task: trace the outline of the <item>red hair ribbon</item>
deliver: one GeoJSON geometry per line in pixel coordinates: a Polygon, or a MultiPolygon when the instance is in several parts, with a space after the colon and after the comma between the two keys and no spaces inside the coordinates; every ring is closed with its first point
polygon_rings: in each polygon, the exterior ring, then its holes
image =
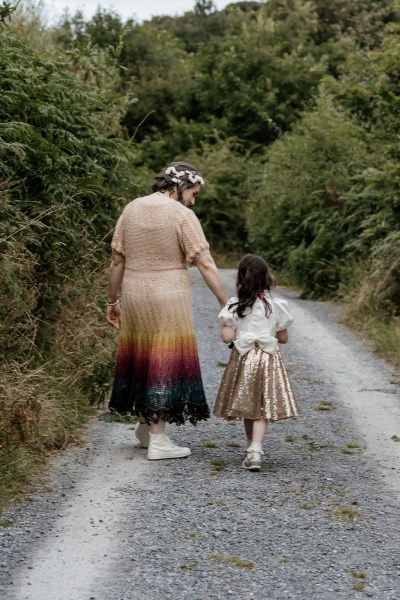
{"type": "Polygon", "coordinates": [[[265,294],[264,292],[260,292],[258,295],[261,300],[264,300],[265,298],[265,294]]]}

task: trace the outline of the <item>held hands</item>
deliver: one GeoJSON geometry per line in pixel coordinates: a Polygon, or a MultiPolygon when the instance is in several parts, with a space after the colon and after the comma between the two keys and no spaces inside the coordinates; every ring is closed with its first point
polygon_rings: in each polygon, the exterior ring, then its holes
{"type": "Polygon", "coordinates": [[[107,318],[108,323],[118,330],[120,329],[121,317],[121,310],[119,304],[116,304],[111,306],[107,306],[106,318],[107,318]]]}
{"type": "Polygon", "coordinates": [[[282,344],[284,344],[288,342],[288,331],[289,330],[285,329],[276,332],[276,338],[277,338],[279,343],[282,344]]]}
{"type": "Polygon", "coordinates": [[[235,330],[232,328],[228,326],[223,326],[221,329],[220,334],[221,338],[224,343],[228,344],[234,340],[235,336],[235,330]]]}

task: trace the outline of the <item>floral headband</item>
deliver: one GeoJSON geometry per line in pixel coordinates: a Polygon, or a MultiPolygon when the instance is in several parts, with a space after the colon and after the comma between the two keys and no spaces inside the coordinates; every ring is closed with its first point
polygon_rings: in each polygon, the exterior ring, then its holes
{"type": "Polygon", "coordinates": [[[182,179],[186,174],[188,181],[194,185],[198,184],[203,185],[205,184],[204,179],[195,171],[186,170],[178,171],[174,166],[170,166],[165,170],[165,174],[170,175],[173,182],[178,184],[182,182],[182,179]]]}

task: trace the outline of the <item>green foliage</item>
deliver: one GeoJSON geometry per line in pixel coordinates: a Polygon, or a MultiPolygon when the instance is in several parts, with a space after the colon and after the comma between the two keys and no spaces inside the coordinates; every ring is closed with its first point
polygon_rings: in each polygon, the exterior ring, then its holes
{"type": "Polygon", "coordinates": [[[361,47],[371,48],[379,44],[382,39],[383,25],[396,19],[392,0],[355,0],[350,3],[346,0],[313,0],[318,16],[319,25],[316,39],[320,44],[330,40],[338,41],[344,36],[350,37],[356,40],[361,47]]]}
{"type": "Polygon", "coordinates": [[[216,40],[203,49],[197,60],[198,74],[194,81],[193,95],[196,100],[200,114],[215,127],[223,131],[229,136],[234,136],[252,146],[256,144],[261,147],[275,139],[280,132],[288,129],[295,120],[304,104],[311,96],[325,70],[324,63],[319,63],[313,52],[313,44],[308,41],[317,26],[316,16],[310,4],[294,0],[287,0],[284,7],[278,7],[269,13],[266,8],[243,19],[242,13],[232,12],[230,16],[232,33],[221,40],[216,40]],[[212,79],[212,87],[206,84],[212,79]]]}
{"type": "Polygon", "coordinates": [[[167,122],[171,112],[171,106],[174,106],[174,113],[178,114],[183,110],[182,105],[185,101],[185,95],[182,93],[186,86],[186,81],[190,74],[192,60],[191,56],[186,54],[180,42],[167,31],[160,29],[154,22],[146,22],[142,26],[134,28],[125,36],[121,60],[124,70],[123,80],[131,79],[138,102],[130,107],[124,120],[130,134],[139,142],[148,131],[161,131],[167,130],[167,122]]]}
{"type": "Polygon", "coordinates": [[[340,288],[348,296],[351,285],[353,301],[360,307],[368,304],[388,315],[399,314],[400,308],[400,227],[398,130],[399,93],[398,74],[399,47],[395,39],[396,27],[387,34],[382,47],[366,54],[360,52],[349,59],[349,71],[339,80],[328,79],[323,83],[315,109],[306,113],[293,130],[273,145],[268,152],[262,188],[265,192],[258,191],[248,213],[250,238],[261,251],[270,252],[273,258],[309,296],[323,296],[336,294],[340,288]],[[354,290],[354,272],[360,262],[364,265],[364,274],[354,290]]]}
{"type": "Polygon", "coordinates": [[[247,243],[247,236],[245,218],[245,209],[250,193],[248,176],[249,172],[248,159],[237,153],[235,143],[231,140],[219,141],[215,144],[203,144],[198,153],[187,153],[188,158],[203,173],[207,183],[202,190],[195,209],[205,231],[207,238],[212,241],[212,250],[220,254],[232,255],[243,252],[247,243]]]}
{"type": "Polygon", "coordinates": [[[124,24],[118,14],[111,11],[106,11],[98,7],[97,11],[89,21],[85,21],[81,12],[78,11],[73,17],[65,16],[55,35],[58,44],[68,48],[72,40],[80,45],[91,44],[104,49],[112,49],[117,47],[120,41],[135,24],[130,20],[124,24]]]}
{"type": "MultiPolygon", "coordinates": [[[[105,398],[104,388],[110,385],[110,359],[112,342],[106,332],[103,311],[99,309],[98,298],[104,298],[104,267],[111,230],[119,211],[120,195],[130,195],[133,185],[130,163],[132,159],[131,143],[124,140],[120,122],[129,98],[115,94],[113,82],[115,76],[114,57],[89,45],[84,48],[76,46],[54,58],[52,53],[46,53],[18,38],[11,27],[0,31],[0,207],[2,214],[0,233],[0,267],[2,274],[0,313],[0,343],[2,350],[0,369],[0,466],[4,476],[0,482],[7,494],[17,480],[26,481],[39,455],[51,447],[61,447],[74,436],[77,426],[87,418],[87,400],[100,401],[105,398]],[[17,464],[23,454],[24,468],[17,464]]],[[[18,35],[30,38],[32,29],[19,21],[18,35]]]]}
{"type": "Polygon", "coordinates": [[[168,30],[171,34],[182,42],[187,53],[196,53],[200,47],[204,47],[214,39],[224,37],[228,32],[230,28],[229,19],[226,11],[216,11],[213,3],[206,0],[196,1],[193,11],[186,12],[184,15],[175,17],[156,17],[152,20],[159,28],[168,30]]]}
{"type": "Polygon", "coordinates": [[[17,223],[8,223],[9,232],[5,250],[13,245],[22,246],[35,264],[34,284],[40,288],[39,301],[33,313],[38,322],[37,343],[42,337],[43,321],[53,320],[60,308],[58,301],[63,283],[79,277],[83,264],[96,264],[97,244],[110,231],[110,219],[118,213],[117,195],[129,192],[130,181],[123,169],[130,156],[129,144],[118,137],[119,127],[118,120],[124,107],[123,102],[102,88],[102,77],[99,72],[102,57],[89,49],[83,55],[78,49],[66,55],[63,61],[53,61],[33,51],[9,34],[1,34],[0,40],[0,170],[3,178],[9,181],[8,192],[9,201],[29,226],[29,233],[17,223]]]}
{"type": "Polygon", "coordinates": [[[305,114],[301,122],[270,148],[259,187],[252,196],[248,212],[248,222],[250,241],[259,252],[266,254],[271,264],[285,271],[296,285],[301,286],[307,295],[332,295],[338,287],[338,268],[343,258],[343,247],[351,232],[343,217],[343,195],[351,188],[353,176],[360,170],[365,168],[368,155],[361,129],[349,121],[345,114],[334,107],[330,98],[322,95],[315,111],[305,114]]]}
{"type": "Polygon", "coordinates": [[[2,274],[2,299],[0,311],[0,339],[3,356],[20,357],[27,353],[32,347],[35,331],[35,325],[32,319],[32,312],[37,305],[39,290],[35,280],[35,260],[30,251],[29,246],[40,243],[41,226],[39,222],[33,222],[15,205],[10,202],[9,190],[12,185],[10,181],[6,181],[0,188],[0,209],[2,216],[2,225],[0,241],[0,270],[2,274]]]}

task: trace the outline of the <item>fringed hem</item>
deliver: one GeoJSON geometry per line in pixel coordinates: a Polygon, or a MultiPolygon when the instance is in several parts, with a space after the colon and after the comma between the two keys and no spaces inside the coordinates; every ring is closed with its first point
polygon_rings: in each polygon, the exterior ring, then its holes
{"type": "Polygon", "coordinates": [[[116,407],[109,406],[110,413],[119,414],[125,416],[130,415],[134,415],[138,417],[143,417],[148,424],[156,424],[162,421],[172,424],[183,425],[189,422],[193,425],[196,426],[199,421],[204,421],[210,419],[210,411],[197,414],[190,414],[186,412],[182,413],[167,413],[163,410],[163,414],[158,414],[154,412],[154,409],[150,409],[145,412],[151,412],[151,415],[132,410],[128,410],[122,411],[115,408],[116,407]]]}
{"type": "Polygon", "coordinates": [[[175,414],[165,415],[161,418],[156,415],[150,416],[143,415],[146,421],[150,426],[151,422],[155,424],[161,421],[164,421],[171,424],[173,423],[177,425],[183,425],[188,422],[195,426],[196,426],[199,421],[204,421],[210,419],[210,412],[202,414],[197,415],[185,414],[175,414]]]}

